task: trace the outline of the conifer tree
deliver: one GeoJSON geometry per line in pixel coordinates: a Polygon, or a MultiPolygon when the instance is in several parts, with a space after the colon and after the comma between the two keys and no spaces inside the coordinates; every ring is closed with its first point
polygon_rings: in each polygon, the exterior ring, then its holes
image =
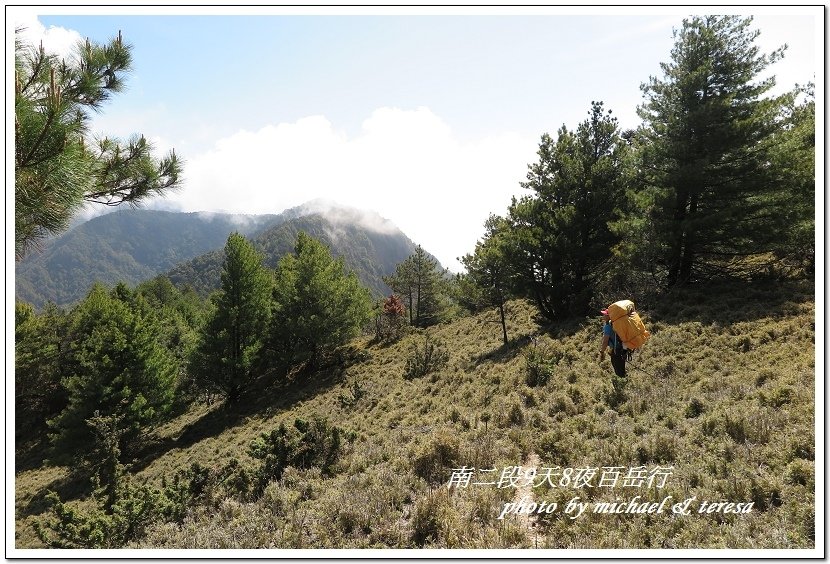
{"type": "Polygon", "coordinates": [[[176,368],[174,362],[164,347],[157,342],[155,321],[132,309],[126,302],[111,296],[101,285],[95,285],[84,300],[71,312],[69,324],[70,356],[66,370],[69,375],[62,381],[68,395],[68,406],[49,423],[56,429],[55,443],[63,451],[75,450],[89,456],[96,441],[89,423],[93,417],[112,417],[119,422],[120,451],[126,453],[134,452],[143,432],[159,421],[168,412],[173,400],[176,368]]]}
{"type": "MultiPolygon", "coordinates": [[[[178,372],[177,387],[179,393],[190,389],[195,382],[188,370],[188,362],[198,344],[207,308],[202,299],[189,287],[179,291],[166,276],[161,275],[137,285],[135,295],[140,296],[146,308],[150,309],[159,320],[159,331],[157,335],[160,343],[165,346],[175,360],[178,372]]],[[[177,394],[177,400],[184,400],[183,394],[177,394]]]]}
{"type": "Polygon", "coordinates": [[[588,118],[572,132],[563,125],[556,140],[547,134],[543,135],[538,152],[539,160],[530,166],[526,181],[522,186],[533,191],[531,195],[513,200],[506,217],[511,227],[507,230],[506,252],[515,274],[515,288],[518,293],[535,301],[543,314],[549,319],[587,312],[598,277],[611,254],[611,249],[616,240],[609,227],[609,222],[615,218],[622,201],[628,165],[628,146],[618,130],[616,118],[604,110],[602,102],[593,102],[588,118]]]}
{"type": "Polygon", "coordinates": [[[506,245],[507,231],[509,227],[504,219],[492,214],[485,224],[486,233],[483,239],[477,243],[473,254],[462,257],[461,261],[467,270],[467,275],[480,291],[476,293],[486,306],[496,307],[499,312],[504,345],[508,346],[505,305],[509,296],[513,284],[511,267],[508,261],[506,245]]]}
{"type": "Polygon", "coordinates": [[[652,77],[642,88],[646,100],[638,110],[645,123],[637,138],[641,157],[642,189],[633,196],[637,207],[615,228],[628,236],[619,250],[630,256],[646,251],[646,265],[652,267],[669,287],[741,270],[746,257],[771,250],[785,228],[785,214],[779,213],[786,193],[771,162],[774,133],[781,127],[780,112],[788,96],[763,98],[775,84],[775,78],[759,79],[760,73],[783,56],[783,48],[764,55],[754,43],[760,32],[749,30],[752,19],[735,16],[703,16],[684,20],[681,30],[676,31],[670,62],[662,64],[663,78],[652,77]]]}
{"type": "Polygon", "coordinates": [[[438,266],[438,262],[418,245],[415,252],[397,266],[393,274],[384,278],[384,282],[398,295],[403,299],[409,312],[410,324],[417,327],[427,327],[440,321],[445,306],[444,273],[438,266]]]}
{"type": "Polygon", "coordinates": [[[294,252],[281,258],[277,266],[273,297],[274,305],[272,320],[271,339],[272,348],[278,359],[286,365],[301,362],[316,363],[322,353],[342,344],[359,333],[364,324],[371,320],[372,302],[369,290],[362,286],[354,272],[346,272],[342,258],[334,259],[327,247],[304,232],[299,232],[294,252]]]}
{"type": "Polygon", "coordinates": [[[781,205],[778,209],[788,227],[775,245],[775,255],[778,260],[810,276],[814,273],[816,240],[815,219],[815,180],[816,176],[815,161],[815,94],[813,84],[794,89],[792,102],[786,107],[784,125],[773,137],[772,163],[779,176],[779,182],[786,199],[786,205],[781,205]]]}
{"type": "Polygon", "coordinates": [[[384,276],[383,280],[393,291],[404,302],[410,325],[414,325],[416,310],[415,306],[417,293],[415,283],[414,260],[412,255],[397,265],[394,273],[388,276],[384,276]]]}
{"type": "Polygon", "coordinates": [[[220,393],[231,403],[236,402],[251,385],[259,374],[259,364],[265,341],[270,313],[270,295],[272,278],[263,265],[261,256],[247,239],[238,233],[232,233],[228,238],[224,251],[225,255],[222,269],[220,290],[212,296],[213,311],[204,327],[191,370],[197,383],[208,390],[220,393]]]}
{"type": "Polygon", "coordinates": [[[66,394],[61,382],[68,359],[67,316],[52,303],[47,304],[42,313],[38,314],[30,304],[17,301],[15,309],[15,420],[16,434],[19,438],[28,439],[33,432],[43,431],[47,419],[56,416],[66,405],[66,394]]]}
{"type": "Polygon", "coordinates": [[[161,158],[153,157],[153,148],[144,136],[136,135],[125,142],[112,138],[90,139],[88,128],[91,112],[98,112],[110,97],[123,89],[125,77],[131,67],[131,46],[123,42],[120,33],[116,38],[102,45],[88,41],[77,46],[74,55],[67,60],[46,52],[43,48],[26,44],[17,36],[15,40],[15,250],[18,260],[43,237],[64,230],[75,213],[88,201],[112,206],[124,203],[136,204],[151,196],[178,186],[181,163],[173,152],[161,158]]]}

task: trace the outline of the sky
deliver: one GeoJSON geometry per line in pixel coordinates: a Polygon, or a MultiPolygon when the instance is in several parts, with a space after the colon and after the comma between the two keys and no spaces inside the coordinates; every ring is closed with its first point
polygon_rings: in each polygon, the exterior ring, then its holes
{"type": "MultiPolygon", "coordinates": [[[[184,160],[183,186],[175,193],[145,203],[145,208],[243,213],[276,213],[316,198],[378,212],[455,272],[462,270],[458,258],[473,251],[490,213],[504,215],[512,198],[529,193],[521,187],[544,132],[553,135],[564,125],[572,130],[587,117],[592,101],[599,100],[618,118],[621,130],[639,126],[636,109],[643,101],[640,85],[653,76],[662,77],[660,62],[669,62],[674,30],[699,9],[690,6],[562,8],[319,8],[7,7],[7,47],[15,25],[24,25],[27,39],[57,53],[67,53],[82,38],[102,43],[120,32],[133,49],[133,65],[125,91],[116,95],[92,121],[91,134],[123,138],[142,133],[161,154],[172,149],[184,160]]],[[[770,69],[782,92],[811,81],[817,82],[817,96],[823,101],[824,36],[822,7],[719,7],[717,12],[753,15],[762,52],[788,44],[785,58],[770,69]]]]}

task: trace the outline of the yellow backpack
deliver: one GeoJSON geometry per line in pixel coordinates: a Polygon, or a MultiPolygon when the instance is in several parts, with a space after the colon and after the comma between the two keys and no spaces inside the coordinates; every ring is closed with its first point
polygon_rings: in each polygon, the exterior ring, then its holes
{"type": "Polygon", "coordinates": [[[636,311],[633,302],[629,300],[622,300],[611,304],[608,308],[609,316],[614,330],[623,342],[623,348],[631,350],[635,350],[642,346],[648,339],[650,335],[649,331],[645,327],[639,315],[636,311]]]}

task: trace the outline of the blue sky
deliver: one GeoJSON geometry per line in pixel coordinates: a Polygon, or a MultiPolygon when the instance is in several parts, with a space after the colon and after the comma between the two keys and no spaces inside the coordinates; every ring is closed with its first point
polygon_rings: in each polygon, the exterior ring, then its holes
{"type": "MultiPolygon", "coordinates": [[[[133,47],[134,67],[125,92],[115,96],[93,123],[93,132],[123,137],[140,131],[162,152],[174,148],[185,160],[185,184],[179,192],[147,205],[169,209],[273,213],[318,197],[380,212],[455,271],[459,268],[456,258],[472,250],[489,213],[504,213],[511,197],[525,192],[519,185],[535,155],[540,135],[565,125],[574,129],[586,116],[592,100],[603,100],[626,129],[639,125],[635,107],[642,102],[640,84],[661,73],[659,64],[669,61],[673,31],[692,10],[688,7],[571,9],[493,10],[456,9],[454,16],[443,10],[412,9],[405,16],[402,9],[341,9],[342,15],[301,9],[306,15],[268,15],[277,9],[209,15],[207,10],[178,8],[183,15],[165,15],[161,8],[98,10],[19,8],[12,19],[27,24],[30,36],[59,52],[83,36],[101,42],[120,32],[133,47]]],[[[788,56],[772,68],[782,91],[810,80],[823,81],[823,29],[821,7],[807,8],[740,8],[737,12],[754,16],[763,52],[787,42],[788,56]]]]}

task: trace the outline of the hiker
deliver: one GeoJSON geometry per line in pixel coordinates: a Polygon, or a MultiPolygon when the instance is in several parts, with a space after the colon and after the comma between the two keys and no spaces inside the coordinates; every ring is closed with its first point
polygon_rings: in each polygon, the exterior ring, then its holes
{"type": "Polygon", "coordinates": [[[613,328],[608,309],[602,309],[601,313],[604,323],[602,341],[599,357],[600,363],[604,360],[606,348],[611,347],[610,355],[611,363],[615,373],[619,377],[626,377],[626,358],[627,354],[623,347],[622,341],[613,328]]]}

